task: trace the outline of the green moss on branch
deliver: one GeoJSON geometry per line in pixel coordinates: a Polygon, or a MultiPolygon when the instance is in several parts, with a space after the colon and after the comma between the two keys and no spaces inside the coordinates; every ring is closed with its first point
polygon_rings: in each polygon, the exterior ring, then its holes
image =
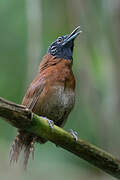
{"type": "Polygon", "coordinates": [[[18,128],[25,129],[25,130],[35,134],[36,135],[44,138],[54,143],[71,152],[81,158],[85,160],[104,171],[120,180],[120,161],[110,154],[95,146],[86,142],[79,138],[76,142],[75,140],[71,134],[59,127],[55,125],[54,125],[53,129],[50,128],[46,119],[42,117],[40,117],[30,111],[24,107],[11,102],[9,102],[1,98],[0,99],[0,116],[6,119],[3,120],[5,120],[12,125],[18,128]]]}

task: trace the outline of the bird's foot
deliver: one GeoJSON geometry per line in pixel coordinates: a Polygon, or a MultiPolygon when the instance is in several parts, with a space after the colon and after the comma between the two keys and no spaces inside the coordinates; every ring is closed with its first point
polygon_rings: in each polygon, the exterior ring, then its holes
{"type": "Polygon", "coordinates": [[[49,126],[49,127],[53,129],[54,123],[52,120],[47,119],[49,126]]]}
{"type": "Polygon", "coordinates": [[[73,136],[76,142],[78,139],[78,133],[77,132],[72,130],[73,129],[69,129],[68,132],[73,135],[73,136]]]}
{"type": "Polygon", "coordinates": [[[42,117],[46,120],[47,120],[48,123],[50,128],[53,129],[54,123],[53,121],[45,117],[42,117]]]}

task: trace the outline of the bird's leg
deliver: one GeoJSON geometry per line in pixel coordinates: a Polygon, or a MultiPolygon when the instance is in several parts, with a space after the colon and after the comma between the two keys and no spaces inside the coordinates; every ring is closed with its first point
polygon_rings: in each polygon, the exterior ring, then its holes
{"type": "Polygon", "coordinates": [[[50,128],[53,129],[54,123],[53,121],[45,117],[41,117],[46,120],[47,120],[48,123],[50,128]]]}
{"type": "Polygon", "coordinates": [[[68,132],[73,135],[73,136],[76,142],[78,139],[78,133],[77,132],[72,130],[73,129],[69,129],[68,132]]]}

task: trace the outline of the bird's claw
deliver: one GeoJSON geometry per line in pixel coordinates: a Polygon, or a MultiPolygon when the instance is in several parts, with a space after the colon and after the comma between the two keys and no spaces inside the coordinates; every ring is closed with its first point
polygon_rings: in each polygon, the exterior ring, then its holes
{"type": "Polygon", "coordinates": [[[76,142],[78,139],[78,133],[77,132],[72,130],[73,129],[71,129],[67,131],[71,134],[72,134],[76,142]]]}
{"type": "Polygon", "coordinates": [[[49,127],[53,129],[54,123],[52,120],[47,119],[49,126],[49,127]]]}
{"type": "Polygon", "coordinates": [[[50,128],[53,129],[54,123],[53,121],[45,117],[41,117],[44,118],[46,120],[47,120],[48,123],[50,128]]]}

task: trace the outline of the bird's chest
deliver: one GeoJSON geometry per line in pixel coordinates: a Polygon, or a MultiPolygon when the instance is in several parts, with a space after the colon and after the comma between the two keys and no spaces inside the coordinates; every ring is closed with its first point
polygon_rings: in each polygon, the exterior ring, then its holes
{"type": "Polygon", "coordinates": [[[57,125],[66,119],[68,114],[69,114],[72,109],[74,105],[75,97],[74,92],[70,89],[65,90],[64,87],[60,86],[53,86],[46,95],[47,98],[46,99],[42,101],[41,105],[39,107],[39,114],[53,120],[57,125]]]}
{"type": "Polygon", "coordinates": [[[52,94],[51,92],[51,96],[49,100],[49,104],[50,106],[56,108],[52,110],[54,110],[54,112],[59,113],[60,110],[61,112],[65,110],[68,110],[72,108],[74,104],[74,92],[70,89],[65,90],[64,87],[54,87],[54,90],[52,94]]]}

